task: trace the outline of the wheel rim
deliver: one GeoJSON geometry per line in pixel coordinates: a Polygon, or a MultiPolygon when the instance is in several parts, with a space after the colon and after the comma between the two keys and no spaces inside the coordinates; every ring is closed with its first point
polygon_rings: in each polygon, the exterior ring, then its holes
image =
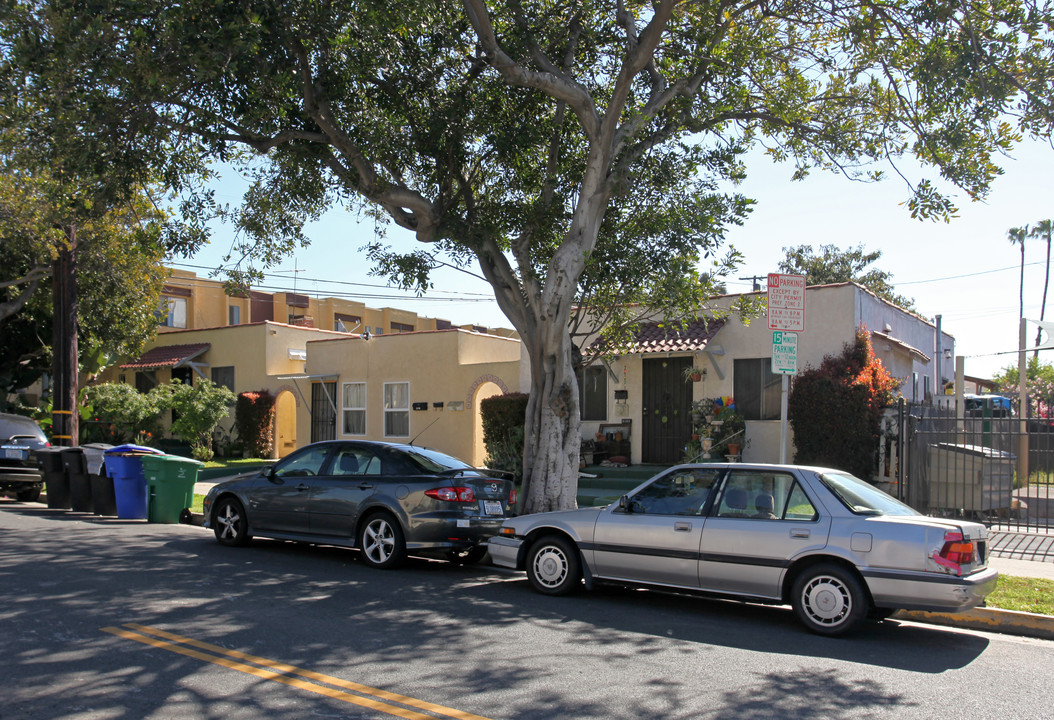
{"type": "Polygon", "coordinates": [[[835,577],[827,575],[820,575],[810,580],[802,590],[802,608],[809,619],[816,624],[826,627],[834,627],[844,622],[852,610],[853,604],[852,596],[849,589],[844,582],[835,577]]]}
{"type": "Polygon", "coordinates": [[[241,516],[231,503],[226,503],[222,509],[217,521],[221,528],[220,539],[233,540],[237,538],[239,530],[239,524],[241,520],[241,516]]]}
{"type": "Polygon", "coordinates": [[[533,563],[533,573],[538,582],[546,588],[557,588],[566,580],[569,570],[569,564],[566,556],[562,550],[555,546],[549,545],[544,547],[535,555],[533,563]]]}
{"type": "Polygon", "coordinates": [[[395,542],[394,531],[388,522],[383,519],[376,519],[367,524],[364,533],[363,551],[370,560],[375,563],[383,563],[391,557],[394,551],[395,542]]]}

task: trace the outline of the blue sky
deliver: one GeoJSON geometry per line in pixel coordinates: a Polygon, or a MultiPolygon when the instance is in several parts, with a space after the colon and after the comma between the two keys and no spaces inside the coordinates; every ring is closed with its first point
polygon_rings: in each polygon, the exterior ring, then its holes
{"type": "MultiPolygon", "coordinates": [[[[881,183],[864,184],[826,173],[816,173],[800,183],[789,180],[793,169],[758,158],[748,166],[748,178],[737,190],[758,201],[746,225],[731,229],[727,240],[745,254],[745,261],[735,278],[776,272],[785,247],[833,244],[843,249],[863,245],[865,249],[883,251],[876,267],[890,273],[898,294],[913,298],[920,313],[928,317],[942,315],[944,329],[957,339],[956,354],[966,356],[966,374],[986,378],[1015,362],[1018,340],[1018,301],[1020,250],[1007,241],[1007,229],[1054,217],[1049,176],[1054,165],[1054,150],[1045,143],[1026,143],[1002,164],[1005,171],[984,203],[972,203],[960,195],[960,216],[947,224],[912,220],[903,204],[909,193],[904,181],[892,174],[881,183]]],[[[423,298],[385,287],[381,279],[368,276],[368,263],[358,249],[375,237],[374,222],[343,211],[332,211],[308,229],[313,242],[275,270],[263,287],[271,292],[286,289],[322,297],[347,293],[373,307],[398,307],[454,322],[511,327],[492,299],[489,285],[457,271],[442,271],[435,276],[435,291],[423,298]]],[[[1025,317],[1039,318],[1045,270],[1045,242],[1026,244],[1025,317]]],[[[232,242],[230,231],[220,228],[213,243],[188,260],[175,263],[204,275],[218,264],[232,242]]],[[[229,172],[216,186],[220,201],[237,204],[245,184],[229,172]]],[[[409,234],[390,226],[387,241],[400,248],[413,248],[414,240],[409,234]]],[[[729,282],[729,292],[750,290],[750,280],[729,282]]],[[[1029,325],[1029,343],[1035,340],[1036,326],[1029,325]]]]}

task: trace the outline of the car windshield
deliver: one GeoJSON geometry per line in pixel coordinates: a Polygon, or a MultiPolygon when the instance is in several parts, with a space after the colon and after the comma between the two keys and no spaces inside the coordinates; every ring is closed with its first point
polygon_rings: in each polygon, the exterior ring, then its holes
{"type": "Polygon", "coordinates": [[[843,473],[821,473],[820,478],[823,483],[848,509],[857,514],[878,516],[887,515],[895,516],[918,515],[916,511],[873,486],[851,475],[843,473]]]}
{"type": "Polygon", "coordinates": [[[416,447],[406,447],[401,450],[425,471],[433,473],[442,473],[458,470],[475,471],[472,466],[458,459],[440,452],[426,448],[416,447]]]}

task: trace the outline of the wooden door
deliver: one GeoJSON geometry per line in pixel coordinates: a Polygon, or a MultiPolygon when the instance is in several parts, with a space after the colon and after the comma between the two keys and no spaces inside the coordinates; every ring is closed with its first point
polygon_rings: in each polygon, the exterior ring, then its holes
{"type": "Polygon", "coordinates": [[[692,386],[684,377],[684,370],[692,365],[691,357],[677,358],[644,358],[642,365],[642,442],[641,463],[676,464],[683,458],[685,445],[689,442],[691,431],[691,414],[692,386]]]}

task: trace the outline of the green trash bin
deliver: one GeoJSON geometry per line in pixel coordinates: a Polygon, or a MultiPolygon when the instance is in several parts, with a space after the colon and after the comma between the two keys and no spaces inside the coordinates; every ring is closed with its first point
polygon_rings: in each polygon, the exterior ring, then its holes
{"type": "Polygon", "coordinates": [[[147,485],[148,501],[147,518],[148,522],[174,524],[178,523],[181,512],[193,504],[194,486],[203,463],[195,460],[173,455],[145,455],[141,458],[147,485]]]}

